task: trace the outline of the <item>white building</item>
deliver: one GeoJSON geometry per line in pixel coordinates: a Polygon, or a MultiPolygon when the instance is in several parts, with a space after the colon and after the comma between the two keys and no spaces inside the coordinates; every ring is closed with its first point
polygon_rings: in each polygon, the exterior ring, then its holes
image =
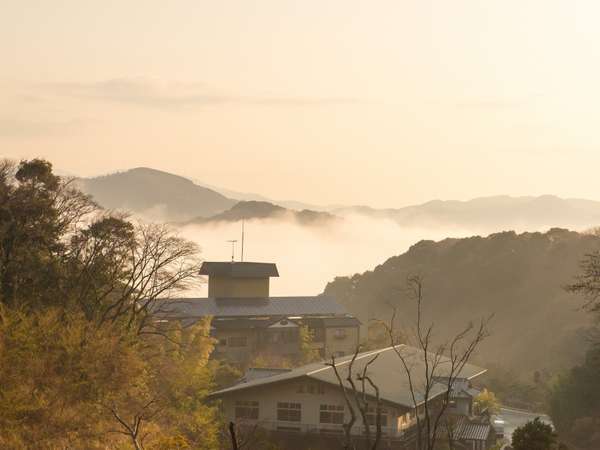
{"type": "MultiPolygon", "coordinates": [[[[325,361],[289,370],[278,369],[273,371],[266,369],[250,371],[242,382],[231,387],[212,393],[210,397],[221,400],[224,418],[237,424],[256,426],[273,432],[300,433],[322,436],[342,436],[344,424],[350,420],[350,412],[334,371],[325,361]]],[[[419,413],[423,414],[423,395],[421,391],[424,379],[424,352],[401,344],[395,348],[406,357],[410,363],[414,388],[412,392],[407,375],[393,347],[359,354],[353,363],[353,374],[361,373],[366,364],[375,357],[375,361],[368,367],[367,374],[378,387],[382,408],[382,434],[387,442],[409,440],[415,431],[416,413],[413,391],[418,405],[419,413]]],[[[440,381],[434,384],[429,395],[429,404],[432,409],[443,402],[448,387],[440,381]]],[[[487,370],[468,364],[460,373],[461,387],[469,386],[471,381],[487,370]]],[[[371,412],[368,416],[371,433],[375,433],[375,398],[373,389],[366,390],[371,412]]],[[[454,398],[448,408],[449,413],[469,415],[472,409],[454,398]]],[[[342,379],[346,379],[352,355],[336,360],[336,367],[342,379]]],[[[364,435],[365,427],[356,408],[357,419],[351,433],[358,436],[364,435]]],[[[441,363],[437,374],[439,378],[444,376],[445,364],[441,363]]],[[[471,448],[488,448],[480,445],[471,448]]]]}

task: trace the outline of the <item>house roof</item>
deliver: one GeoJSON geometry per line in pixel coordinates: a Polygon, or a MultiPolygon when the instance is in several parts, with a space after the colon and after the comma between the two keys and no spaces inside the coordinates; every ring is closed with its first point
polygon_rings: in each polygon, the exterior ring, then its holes
{"type": "Polygon", "coordinates": [[[185,298],[169,300],[162,300],[156,304],[156,313],[173,318],[185,318],[210,316],[217,317],[234,317],[303,316],[310,315],[315,316],[338,315],[347,315],[346,309],[337,303],[333,298],[324,296],[314,297],[274,297],[252,298],[185,298]]]}
{"type": "Polygon", "coordinates": [[[452,392],[450,392],[450,397],[455,398],[473,398],[477,397],[480,393],[480,391],[470,386],[469,380],[456,380],[452,388],[452,392]]]}
{"type": "Polygon", "coordinates": [[[224,317],[212,318],[211,327],[215,329],[248,329],[265,328],[281,326],[298,326],[302,324],[315,328],[335,328],[356,327],[360,325],[360,321],[352,316],[317,317],[313,316],[303,317],[297,320],[293,319],[270,316],[268,317],[224,317]]]}
{"type": "Polygon", "coordinates": [[[240,382],[247,382],[253,380],[272,376],[288,372],[292,369],[278,368],[248,368],[245,373],[240,382]]]}
{"type": "Polygon", "coordinates": [[[211,322],[211,327],[215,329],[242,329],[265,328],[272,324],[275,320],[271,318],[222,318],[220,319],[213,319],[211,322]]]}
{"type": "Polygon", "coordinates": [[[272,263],[244,262],[235,262],[203,262],[200,271],[200,275],[216,276],[232,278],[257,278],[278,277],[279,275],[276,265],[272,263]]]}
{"type": "Polygon", "coordinates": [[[302,320],[302,322],[311,327],[317,328],[320,327],[332,328],[333,327],[341,328],[346,327],[355,327],[360,325],[361,323],[358,319],[352,316],[337,316],[333,317],[310,317],[302,320]]]}
{"type": "MultiPolygon", "coordinates": [[[[425,396],[419,391],[424,382],[425,366],[425,354],[430,362],[433,356],[413,347],[398,344],[398,346],[362,353],[356,357],[353,368],[354,373],[362,373],[363,368],[374,356],[378,357],[369,367],[367,373],[378,387],[380,392],[380,397],[383,401],[409,408],[414,407],[408,378],[396,352],[400,352],[411,369],[412,378],[417,404],[423,402],[425,396]]],[[[328,360],[300,367],[284,373],[240,383],[231,387],[214,392],[210,397],[222,397],[243,390],[265,387],[271,384],[284,382],[306,377],[338,386],[338,382],[332,367],[327,365],[328,360]]],[[[470,379],[482,374],[487,370],[467,363],[459,376],[470,379]]],[[[348,367],[353,354],[336,360],[336,366],[341,377],[345,380],[348,374],[348,367]]],[[[444,384],[436,383],[431,390],[430,399],[445,392],[444,384]]],[[[449,361],[446,357],[439,365],[439,375],[443,376],[449,369],[449,361]]]]}
{"type": "Polygon", "coordinates": [[[468,418],[464,417],[455,425],[454,433],[454,437],[459,440],[472,440],[485,441],[487,440],[492,429],[491,425],[489,423],[475,422],[470,421],[468,418]]]}

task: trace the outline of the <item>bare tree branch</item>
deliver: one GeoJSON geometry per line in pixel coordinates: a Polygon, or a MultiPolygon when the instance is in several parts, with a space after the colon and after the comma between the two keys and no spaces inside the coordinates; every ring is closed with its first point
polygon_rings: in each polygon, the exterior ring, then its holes
{"type": "Polygon", "coordinates": [[[395,307],[388,325],[383,322],[395,352],[407,377],[415,414],[416,426],[416,445],[418,450],[433,450],[436,444],[441,423],[451,399],[452,390],[464,369],[483,340],[489,336],[488,325],[493,316],[482,319],[477,327],[470,323],[448,340],[437,345],[433,344],[434,324],[423,325],[423,283],[421,277],[413,276],[408,279],[408,295],[416,304],[417,311],[415,332],[416,352],[409,352],[406,348],[399,346],[394,333],[394,324],[397,312],[395,307]],[[411,361],[421,354],[423,364],[422,369],[415,367],[411,361]],[[422,385],[417,385],[415,379],[422,379],[422,385]]]}

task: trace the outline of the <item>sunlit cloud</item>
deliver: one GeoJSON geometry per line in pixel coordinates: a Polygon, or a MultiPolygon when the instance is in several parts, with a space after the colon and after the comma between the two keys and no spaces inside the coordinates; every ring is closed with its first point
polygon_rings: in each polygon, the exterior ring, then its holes
{"type": "Polygon", "coordinates": [[[357,103],[359,99],[348,97],[318,97],[255,95],[246,95],[227,93],[201,83],[164,82],[145,78],[117,78],[98,82],[70,82],[46,83],[36,86],[43,91],[52,95],[89,100],[102,100],[129,104],[143,107],[175,109],[189,107],[199,107],[223,104],[234,104],[264,106],[314,106],[334,104],[357,103]]]}
{"type": "Polygon", "coordinates": [[[83,127],[87,126],[88,122],[82,119],[64,120],[34,120],[26,119],[0,118],[0,138],[24,139],[31,138],[58,136],[69,135],[75,133],[83,127]]]}

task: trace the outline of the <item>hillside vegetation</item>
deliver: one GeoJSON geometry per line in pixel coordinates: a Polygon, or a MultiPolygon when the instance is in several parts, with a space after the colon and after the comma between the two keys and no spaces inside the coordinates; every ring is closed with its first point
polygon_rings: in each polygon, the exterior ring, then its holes
{"type": "Polygon", "coordinates": [[[483,364],[502,367],[528,377],[533,371],[549,372],[568,367],[579,361],[587,348],[584,336],[590,317],[578,308],[582,305],[575,297],[564,290],[564,286],[572,282],[586,253],[600,248],[600,237],[590,234],[581,234],[561,229],[553,229],[545,233],[525,233],[503,232],[484,237],[419,242],[402,255],[393,257],[371,271],[349,277],[339,277],[326,286],[325,294],[334,296],[365,322],[372,318],[388,319],[393,306],[397,307],[400,326],[408,327],[414,323],[414,304],[405,297],[405,282],[409,275],[420,274],[424,279],[426,320],[434,322],[440,337],[456,331],[470,321],[494,314],[491,326],[492,335],[484,344],[477,358],[483,364]]]}
{"type": "Polygon", "coordinates": [[[195,282],[200,266],[198,246],[174,235],[164,226],[129,222],[98,209],[88,197],[54,174],[50,162],[36,159],[17,164],[0,160],[0,422],[0,449],[142,449],[151,450],[192,448],[206,450],[220,449],[218,411],[205,401],[206,394],[212,389],[218,366],[208,359],[214,342],[210,335],[210,320],[204,319],[190,327],[156,321],[151,312],[158,297],[168,297],[185,290],[195,282]]]}

